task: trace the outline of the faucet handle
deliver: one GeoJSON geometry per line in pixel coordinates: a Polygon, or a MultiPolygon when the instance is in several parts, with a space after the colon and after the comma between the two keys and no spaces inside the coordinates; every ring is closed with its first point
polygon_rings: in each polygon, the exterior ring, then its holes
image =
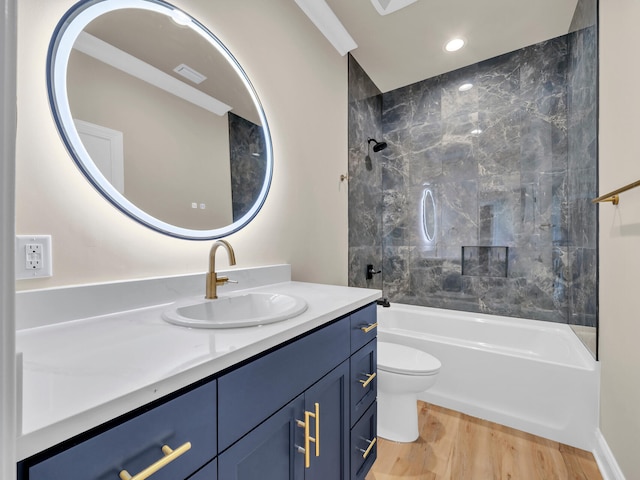
{"type": "Polygon", "coordinates": [[[219,285],[223,285],[227,283],[233,283],[237,284],[239,282],[236,280],[232,280],[230,279],[226,276],[217,276],[216,279],[216,284],[219,285]]]}
{"type": "Polygon", "coordinates": [[[381,273],[381,270],[379,269],[376,271],[371,263],[367,265],[366,275],[366,279],[369,280],[373,278],[373,274],[374,275],[381,273]]]}

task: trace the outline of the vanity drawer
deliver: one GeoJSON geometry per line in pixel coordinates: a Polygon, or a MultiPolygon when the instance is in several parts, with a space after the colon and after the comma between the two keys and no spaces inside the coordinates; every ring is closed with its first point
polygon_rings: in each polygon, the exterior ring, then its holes
{"type": "MultiPolygon", "coordinates": [[[[187,480],[217,480],[218,476],[217,477],[218,469],[218,462],[216,458],[208,464],[187,480]]],[[[153,477],[150,478],[153,480],[153,477]]]]}
{"type": "Polygon", "coordinates": [[[349,357],[350,351],[349,328],[349,316],[253,361],[223,376],[218,379],[219,393],[219,446],[221,452],[293,399],[349,357]]]}
{"type": "Polygon", "coordinates": [[[351,429],[351,480],[364,480],[375,460],[377,456],[377,430],[376,426],[377,420],[377,403],[374,402],[355,426],[351,429]]]}
{"type": "Polygon", "coordinates": [[[192,447],[153,475],[153,480],[184,480],[216,456],[216,382],[212,381],[91,438],[82,442],[28,468],[28,480],[51,480],[55,479],[76,480],[118,480],[120,471],[127,470],[132,477],[165,456],[161,448],[165,445],[175,450],[189,441],[192,447]]]}
{"type": "Polygon", "coordinates": [[[377,397],[377,341],[375,338],[361,349],[351,356],[350,363],[350,378],[351,416],[351,425],[355,424],[362,415],[377,397]]]}
{"type": "Polygon", "coordinates": [[[375,303],[367,306],[351,314],[351,352],[355,352],[376,337],[377,333],[377,307],[375,303]]]}

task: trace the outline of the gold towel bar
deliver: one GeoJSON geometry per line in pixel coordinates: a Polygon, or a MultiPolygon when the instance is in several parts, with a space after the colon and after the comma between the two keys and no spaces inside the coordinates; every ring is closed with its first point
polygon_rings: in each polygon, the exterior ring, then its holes
{"type": "Polygon", "coordinates": [[[604,195],[598,197],[592,200],[592,203],[605,202],[612,202],[613,205],[618,205],[619,201],[619,194],[634,188],[640,186],[640,180],[632,183],[604,195]]]}

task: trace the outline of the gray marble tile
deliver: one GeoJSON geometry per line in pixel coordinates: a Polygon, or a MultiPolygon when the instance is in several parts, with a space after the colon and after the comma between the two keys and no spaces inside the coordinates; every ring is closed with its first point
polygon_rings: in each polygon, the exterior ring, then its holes
{"type": "Polygon", "coordinates": [[[595,208],[589,202],[597,187],[597,144],[596,31],[591,27],[380,95],[369,85],[364,72],[358,72],[358,101],[350,103],[350,175],[354,175],[349,199],[350,283],[361,285],[361,266],[381,256],[383,293],[395,302],[577,324],[593,325],[597,320],[596,289],[597,265],[595,208]],[[462,275],[462,246],[509,246],[508,255],[495,263],[507,276],[495,277],[491,263],[478,264],[474,275],[462,275]],[[375,156],[367,153],[361,145],[373,133],[390,146],[375,156]],[[426,188],[433,199],[427,216],[423,207],[426,188]],[[458,90],[462,82],[474,84],[467,92],[458,90]]]}
{"type": "Polygon", "coordinates": [[[597,187],[597,170],[594,165],[593,167],[573,170],[568,180],[569,197],[568,200],[568,207],[570,218],[568,229],[569,243],[571,246],[588,248],[593,249],[597,249],[597,206],[592,203],[592,199],[598,196],[597,187]]]}
{"type": "Polygon", "coordinates": [[[411,293],[410,282],[410,271],[409,267],[410,259],[410,247],[385,247],[383,250],[382,275],[383,281],[383,293],[392,301],[396,296],[405,292],[411,293]]]}
{"type": "Polygon", "coordinates": [[[382,262],[382,247],[349,247],[348,251],[349,261],[349,267],[348,282],[349,286],[364,288],[370,288],[382,290],[383,286],[383,278],[381,274],[374,275],[370,280],[366,278],[367,265],[371,264],[380,269],[382,262]]]}
{"type": "Polygon", "coordinates": [[[407,196],[406,191],[392,190],[385,190],[382,195],[383,201],[382,226],[383,226],[382,238],[384,246],[408,246],[408,231],[409,227],[408,216],[411,210],[409,206],[410,199],[407,196]]]}
{"type": "Polygon", "coordinates": [[[462,275],[467,276],[498,277],[508,278],[508,247],[472,246],[462,246],[462,275]]]}
{"type": "MultiPolygon", "coordinates": [[[[377,88],[353,58],[349,56],[349,165],[348,169],[349,195],[348,217],[349,221],[349,248],[382,246],[382,218],[383,206],[381,201],[382,189],[382,166],[379,158],[372,158],[367,140],[372,137],[382,138],[382,98],[377,88]]],[[[356,259],[350,258],[350,264],[357,265],[356,259]]]]}
{"type": "Polygon", "coordinates": [[[248,212],[255,203],[260,194],[266,173],[266,150],[263,131],[262,127],[230,112],[228,116],[229,127],[230,169],[233,221],[238,220],[248,212]]]}
{"type": "Polygon", "coordinates": [[[462,245],[472,245],[477,244],[478,218],[478,205],[477,180],[467,180],[459,182],[450,181],[439,183],[438,190],[441,194],[438,199],[441,213],[439,247],[439,251],[443,258],[460,260],[461,250],[462,245]]]}

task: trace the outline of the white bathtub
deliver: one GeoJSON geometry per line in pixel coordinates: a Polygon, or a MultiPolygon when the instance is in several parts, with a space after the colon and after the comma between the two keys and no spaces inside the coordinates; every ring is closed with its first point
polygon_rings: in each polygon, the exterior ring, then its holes
{"type": "Polygon", "coordinates": [[[539,321],[397,304],[392,304],[390,308],[378,307],[379,340],[399,343],[423,350],[437,357],[443,364],[436,385],[418,396],[421,400],[505,425],[566,444],[591,451],[595,446],[598,421],[599,385],[599,366],[568,325],[539,321]]]}

